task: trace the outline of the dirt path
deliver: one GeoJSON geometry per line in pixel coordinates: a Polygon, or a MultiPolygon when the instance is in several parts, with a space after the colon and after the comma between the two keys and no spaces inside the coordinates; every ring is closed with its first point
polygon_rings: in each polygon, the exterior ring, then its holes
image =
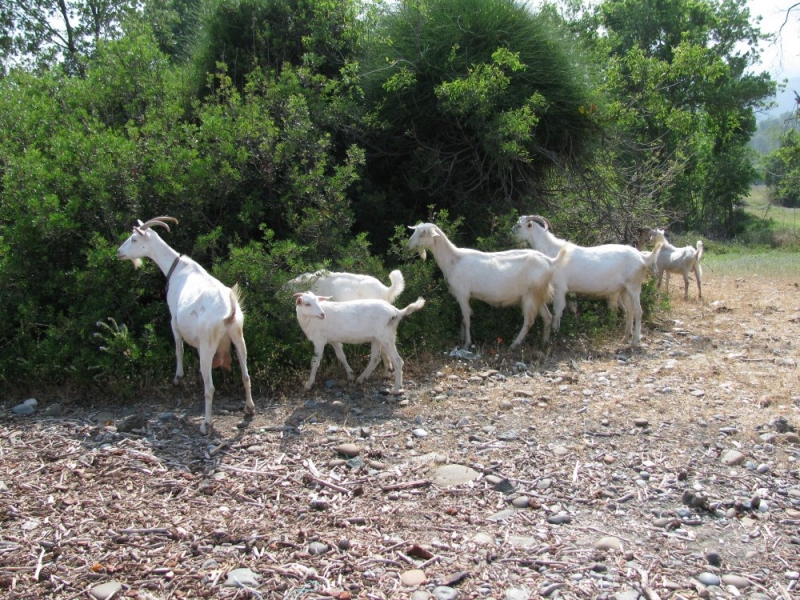
{"type": "Polygon", "coordinates": [[[353,389],[332,381],[297,397],[256,401],[257,417],[242,424],[240,400],[215,402],[216,439],[199,436],[200,393],[188,409],[144,402],[125,411],[140,419],[131,432],[117,432],[122,411],[104,415],[69,406],[60,417],[43,417],[44,402],[33,417],[0,416],[0,596],[77,598],[94,588],[97,599],[120,586],[116,596],[149,599],[210,597],[317,598],[687,598],[703,596],[798,599],[800,590],[800,441],[793,429],[800,429],[800,291],[796,280],[773,281],[716,277],[704,284],[705,303],[673,297],[673,311],[646,325],[645,347],[632,353],[613,344],[560,350],[542,363],[525,363],[525,355],[500,355],[469,361],[447,357],[422,369],[410,363],[403,402],[381,394],[380,388],[353,389]],[[442,478],[454,463],[465,483],[442,478]]]}

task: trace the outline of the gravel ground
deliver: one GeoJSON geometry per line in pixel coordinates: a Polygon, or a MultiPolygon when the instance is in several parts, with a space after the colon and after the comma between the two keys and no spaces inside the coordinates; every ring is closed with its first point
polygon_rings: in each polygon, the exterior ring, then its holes
{"type": "Polygon", "coordinates": [[[405,395],[387,396],[385,381],[358,389],[331,378],[343,375],[333,363],[312,392],[257,400],[254,419],[241,421],[242,399],[219,397],[214,406],[215,435],[200,436],[201,388],[194,383],[182,391],[186,401],[150,397],[128,407],[62,403],[42,397],[29,417],[11,412],[23,398],[7,399],[0,417],[0,596],[11,598],[340,598],[492,598],[512,600],[530,598],[800,598],[800,389],[797,366],[800,343],[800,296],[797,279],[717,278],[704,282],[705,301],[674,299],[672,311],[646,323],[644,346],[634,351],[608,342],[558,342],[547,357],[531,360],[532,349],[458,358],[443,354],[419,364],[407,361],[405,395]]]}

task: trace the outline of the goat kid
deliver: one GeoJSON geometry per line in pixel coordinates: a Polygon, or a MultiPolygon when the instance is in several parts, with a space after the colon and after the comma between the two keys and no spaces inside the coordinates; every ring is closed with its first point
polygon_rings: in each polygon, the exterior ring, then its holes
{"type": "Polygon", "coordinates": [[[656,243],[657,247],[653,249],[653,254],[657,255],[654,270],[657,277],[657,288],[660,289],[664,273],[666,272],[666,280],[667,290],[669,286],[669,277],[670,273],[682,274],[684,280],[685,288],[684,300],[688,300],[689,278],[689,272],[694,273],[698,290],[698,299],[702,299],[702,269],[700,263],[704,253],[704,246],[701,240],[697,241],[696,247],[689,246],[678,248],[667,242],[663,229],[650,229],[650,241],[656,243]]]}
{"type": "MultiPolygon", "coordinates": [[[[357,274],[345,272],[332,272],[324,270],[319,270],[313,273],[305,273],[293,279],[286,284],[287,288],[295,292],[305,289],[311,291],[319,297],[325,296],[336,302],[369,299],[381,299],[393,304],[405,288],[405,280],[400,270],[393,270],[389,275],[391,285],[387,287],[378,279],[369,275],[357,274]]],[[[382,353],[382,361],[384,365],[384,375],[388,377],[394,368],[389,357],[382,353]]]]}
{"type": "Polygon", "coordinates": [[[234,344],[239,361],[246,400],[244,413],[253,416],[255,409],[251,394],[251,385],[247,367],[247,352],[243,332],[244,315],[241,309],[238,286],[231,288],[225,286],[189,257],[181,256],[166,243],[152,228],[158,226],[170,231],[167,222],[178,223],[177,219],[164,216],[155,218],[143,223],[139,220],[131,235],[117,250],[118,259],[131,261],[135,268],[139,268],[143,258],[151,258],[167,277],[167,301],[171,316],[171,324],[174,337],[177,366],[173,382],[176,386],[184,375],[183,366],[184,340],[199,351],[200,369],[204,384],[205,407],[204,420],[200,428],[201,433],[207,434],[211,426],[212,406],[214,391],[211,368],[219,366],[231,370],[230,344],[234,344]]]}
{"type": "Polygon", "coordinates": [[[409,248],[418,248],[422,259],[426,260],[426,251],[430,249],[448,284],[450,292],[459,304],[462,314],[462,336],[466,349],[472,345],[470,327],[471,314],[470,299],[474,298],[494,306],[507,306],[521,304],[524,319],[523,326],[510,347],[515,348],[523,342],[538,313],[544,321],[543,343],[547,343],[549,337],[552,318],[547,305],[552,291],[550,283],[554,274],[566,257],[566,251],[554,259],[534,250],[512,250],[497,252],[484,252],[472,249],[456,247],[437,226],[431,223],[409,226],[413,233],[408,243],[409,248]]]}
{"type": "Polygon", "coordinates": [[[551,282],[553,289],[553,329],[558,331],[566,302],[566,293],[571,292],[579,294],[607,298],[610,310],[615,310],[620,302],[623,306],[626,316],[624,343],[632,343],[633,347],[640,343],[642,311],[640,300],[642,283],[646,277],[647,271],[655,262],[655,256],[644,254],[632,247],[619,244],[609,244],[591,247],[582,247],[552,235],[550,224],[546,217],[537,216],[522,216],[511,230],[519,240],[528,242],[533,248],[553,258],[566,249],[569,256],[557,271],[551,282]]]}
{"type": "Polygon", "coordinates": [[[404,317],[421,309],[426,302],[422,297],[402,310],[383,300],[370,299],[339,302],[331,302],[329,298],[316,296],[313,292],[294,293],[298,321],[306,337],[314,344],[314,356],[312,360],[310,376],[304,387],[308,391],[313,386],[326,344],[330,344],[334,348],[335,354],[346,370],[348,381],[352,381],[354,374],[346,359],[342,347],[343,343],[352,344],[371,343],[370,362],[355,382],[360,384],[367,379],[376,366],[382,353],[388,356],[394,368],[395,377],[394,394],[401,393],[403,382],[402,368],[404,363],[396,348],[397,327],[404,317]]]}

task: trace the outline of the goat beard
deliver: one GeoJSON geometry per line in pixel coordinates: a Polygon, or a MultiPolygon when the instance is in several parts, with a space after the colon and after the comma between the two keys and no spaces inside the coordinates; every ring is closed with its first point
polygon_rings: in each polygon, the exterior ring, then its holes
{"type": "Polygon", "coordinates": [[[142,264],[142,260],[139,258],[130,259],[132,264],[135,269],[139,269],[140,268],[142,264]]]}
{"type": "Polygon", "coordinates": [[[424,248],[419,251],[419,255],[422,260],[425,261],[427,257],[427,252],[424,248]]]}

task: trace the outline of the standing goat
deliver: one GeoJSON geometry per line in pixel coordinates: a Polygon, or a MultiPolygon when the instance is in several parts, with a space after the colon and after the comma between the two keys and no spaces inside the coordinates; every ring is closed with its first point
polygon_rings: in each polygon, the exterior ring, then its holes
{"type": "Polygon", "coordinates": [[[151,227],[158,226],[170,231],[167,221],[177,223],[173,217],[157,217],[144,223],[139,220],[131,235],[118,249],[117,256],[119,260],[130,260],[136,269],[141,266],[141,259],[147,257],[154,261],[166,276],[167,300],[171,315],[171,324],[175,341],[177,368],[173,382],[176,386],[183,376],[183,341],[198,349],[201,373],[204,382],[205,404],[204,421],[199,430],[205,435],[210,429],[214,389],[211,368],[218,366],[231,369],[230,345],[232,341],[238,356],[246,396],[245,415],[253,415],[255,410],[251,394],[251,385],[247,367],[247,353],[243,332],[244,316],[240,305],[238,286],[229,288],[207,273],[205,269],[189,257],[181,256],[166,243],[151,227]]]}
{"type": "MultiPolygon", "coordinates": [[[[392,304],[403,291],[405,287],[404,277],[399,270],[392,271],[389,275],[391,285],[388,287],[374,277],[368,275],[320,270],[313,273],[305,273],[293,279],[286,284],[287,288],[293,291],[309,290],[319,297],[327,297],[335,302],[369,299],[380,299],[392,304]]],[[[381,353],[387,377],[394,368],[388,355],[381,353]]]]}
{"type": "Polygon", "coordinates": [[[328,302],[329,298],[316,296],[313,292],[295,293],[297,319],[306,336],[314,344],[314,352],[309,379],[305,385],[307,391],[313,386],[326,344],[331,344],[339,360],[345,368],[349,382],[353,380],[353,372],[347,361],[342,348],[342,343],[355,344],[371,342],[371,352],[369,364],[356,381],[360,384],[369,377],[383,354],[388,356],[394,366],[395,382],[393,393],[399,394],[403,384],[402,368],[404,363],[396,348],[397,327],[405,316],[421,309],[425,302],[422,297],[402,310],[383,300],[359,300],[340,302],[328,302]]]}
{"type": "Polygon", "coordinates": [[[528,250],[513,250],[489,253],[471,249],[456,247],[437,226],[431,223],[408,227],[414,231],[408,243],[409,248],[419,248],[422,259],[426,259],[426,250],[430,249],[449,286],[450,292],[459,304],[462,312],[462,335],[466,349],[471,346],[470,320],[471,316],[470,299],[475,298],[494,306],[507,306],[521,304],[524,318],[523,326],[510,348],[515,348],[523,342],[538,313],[544,321],[543,343],[548,341],[552,318],[547,306],[551,292],[550,281],[566,254],[562,252],[555,261],[539,252],[528,250]]]}
{"type": "Polygon", "coordinates": [[[669,273],[678,273],[683,275],[685,286],[685,300],[688,300],[689,272],[694,272],[698,290],[698,298],[702,300],[702,286],[701,282],[702,270],[700,263],[704,252],[704,246],[701,240],[697,241],[696,247],[689,246],[678,248],[672,245],[666,240],[663,229],[650,229],[650,241],[656,243],[656,248],[652,251],[657,257],[654,269],[658,278],[657,286],[659,290],[665,271],[667,275],[667,290],[669,286],[669,273]]]}
{"type": "Polygon", "coordinates": [[[609,244],[591,247],[583,247],[558,238],[551,233],[548,219],[540,216],[522,216],[511,230],[517,238],[528,242],[532,247],[553,258],[568,249],[568,258],[557,271],[551,282],[554,288],[553,329],[558,331],[562,314],[566,305],[567,292],[607,298],[610,309],[616,309],[619,300],[625,309],[626,323],[624,343],[640,344],[642,311],[640,300],[642,283],[646,277],[647,271],[655,262],[655,253],[647,257],[633,247],[617,244],[609,244]]]}

